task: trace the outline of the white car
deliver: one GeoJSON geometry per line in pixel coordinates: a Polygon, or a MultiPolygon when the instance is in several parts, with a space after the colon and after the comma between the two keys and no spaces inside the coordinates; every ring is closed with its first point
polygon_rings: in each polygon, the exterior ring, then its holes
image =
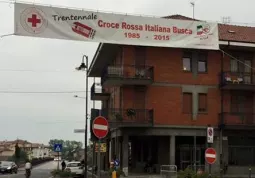
{"type": "Polygon", "coordinates": [[[68,163],[67,164],[65,170],[71,172],[71,173],[75,173],[77,175],[83,175],[84,171],[82,164],[79,162],[70,162],[68,163]]]}
{"type": "Polygon", "coordinates": [[[55,161],[61,161],[61,157],[57,158],[59,157],[55,157],[54,160],[55,161]]]}

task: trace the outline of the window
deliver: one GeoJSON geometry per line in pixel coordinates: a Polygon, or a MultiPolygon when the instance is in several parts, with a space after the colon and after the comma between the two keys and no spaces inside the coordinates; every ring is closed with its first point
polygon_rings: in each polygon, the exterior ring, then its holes
{"type": "Polygon", "coordinates": [[[198,112],[207,112],[207,94],[201,93],[199,93],[198,98],[198,112]]]}
{"type": "Polygon", "coordinates": [[[231,72],[238,72],[238,61],[236,59],[232,59],[230,63],[231,72]]]}
{"type": "Polygon", "coordinates": [[[185,52],[183,56],[183,60],[182,58],[183,62],[183,70],[186,71],[192,71],[191,60],[192,62],[192,53],[188,52],[185,52]]]}
{"type": "Polygon", "coordinates": [[[199,53],[198,56],[198,72],[207,72],[207,54],[205,53],[199,53]]]}
{"type": "Polygon", "coordinates": [[[183,113],[191,114],[192,112],[192,93],[183,93],[183,113]]]}

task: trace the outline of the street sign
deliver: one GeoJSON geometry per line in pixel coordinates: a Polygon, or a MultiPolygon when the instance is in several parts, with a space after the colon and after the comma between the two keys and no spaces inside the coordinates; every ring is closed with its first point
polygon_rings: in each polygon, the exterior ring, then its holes
{"type": "Polygon", "coordinates": [[[213,148],[207,148],[205,152],[205,159],[208,164],[214,164],[216,161],[216,156],[217,158],[216,154],[216,150],[213,148]]]}
{"type": "Polygon", "coordinates": [[[85,129],[74,129],[74,133],[85,133],[85,129]]]}
{"type": "Polygon", "coordinates": [[[209,143],[213,143],[214,139],[214,131],[213,127],[208,127],[207,130],[207,142],[209,143]]]}
{"type": "Polygon", "coordinates": [[[57,152],[62,152],[62,144],[54,144],[54,151],[57,152]]]}
{"type": "Polygon", "coordinates": [[[93,132],[95,136],[99,139],[101,139],[107,136],[109,127],[108,121],[103,116],[99,116],[95,118],[92,125],[93,132]]]}
{"type": "MultiPolygon", "coordinates": [[[[100,152],[104,152],[104,154],[107,150],[107,148],[106,143],[100,143],[100,152]]],[[[97,144],[96,142],[95,148],[95,152],[98,152],[99,146],[98,142],[97,144]]]]}
{"type": "Polygon", "coordinates": [[[120,164],[120,161],[117,159],[115,161],[114,159],[114,164],[117,168],[120,164]]]}

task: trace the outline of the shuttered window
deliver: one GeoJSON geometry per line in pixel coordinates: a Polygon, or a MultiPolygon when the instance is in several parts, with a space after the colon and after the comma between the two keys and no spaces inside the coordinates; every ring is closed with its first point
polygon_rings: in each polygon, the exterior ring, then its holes
{"type": "Polygon", "coordinates": [[[192,93],[183,93],[183,113],[191,114],[192,112],[192,93]]]}
{"type": "Polygon", "coordinates": [[[207,112],[207,94],[203,93],[199,93],[198,98],[198,103],[199,107],[198,105],[198,111],[201,112],[207,112]]]}

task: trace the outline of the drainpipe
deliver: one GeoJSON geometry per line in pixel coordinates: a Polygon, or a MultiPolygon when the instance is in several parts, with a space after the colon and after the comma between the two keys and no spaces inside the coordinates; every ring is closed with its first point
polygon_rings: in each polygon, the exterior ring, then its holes
{"type": "MultiPolygon", "coordinates": [[[[223,128],[221,125],[220,131],[220,177],[222,178],[223,176],[223,164],[224,166],[223,161],[223,128]]],[[[220,119],[221,123],[219,124],[224,124],[224,113],[223,115],[224,111],[224,92],[221,88],[220,94],[221,92],[221,110],[220,119]]],[[[222,52],[221,59],[221,81],[223,76],[222,76],[224,69],[224,52],[222,52]]]]}

